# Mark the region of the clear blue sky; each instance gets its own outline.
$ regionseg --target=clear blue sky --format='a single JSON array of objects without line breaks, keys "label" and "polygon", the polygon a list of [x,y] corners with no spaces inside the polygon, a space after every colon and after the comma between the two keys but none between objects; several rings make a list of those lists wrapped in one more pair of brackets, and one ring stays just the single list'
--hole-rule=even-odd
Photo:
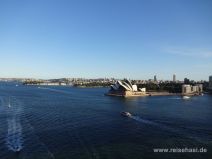
[{"label": "clear blue sky", "polygon": [[196,80],[208,80],[208,76],[212,74],[212,0],[13,0],[0,0],[0,77],[24,77],[47,78],[76,77],[92,78],[107,77],[138,79],[149,79],[156,75],[158,79],[171,79],[174,72],[181,81],[185,77]]}]

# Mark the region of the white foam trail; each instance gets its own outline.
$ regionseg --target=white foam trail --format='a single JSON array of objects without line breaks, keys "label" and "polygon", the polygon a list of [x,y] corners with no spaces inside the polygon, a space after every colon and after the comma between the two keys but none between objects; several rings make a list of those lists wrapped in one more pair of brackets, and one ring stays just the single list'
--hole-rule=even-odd
[{"label": "white foam trail", "polygon": [[195,139],[197,141],[202,143],[203,142],[199,137],[195,136],[190,136],[192,135],[187,132],[185,132],[182,130],[170,127],[163,124],[160,124],[155,122],[140,118],[139,116],[132,116],[129,118],[131,118],[142,123],[154,126],[156,126],[170,132],[178,134],[186,137],[191,139]]},{"label": "white foam trail", "polygon": [[129,117],[137,121],[147,124],[153,125],[157,125],[158,127],[159,124],[153,122],[148,120],[143,119],[138,116],[133,116]]},{"label": "white foam trail", "polygon": [[[38,136],[34,133],[34,129],[28,121],[23,115],[24,114],[24,110],[22,104],[19,100],[13,97],[10,99],[11,108],[5,109],[5,113],[7,114],[7,118],[8,128],[5,140],[5,144],[10,151],[17,152],[21,150],[21,155],[24,159],[24,157],[29,158],[32,154],[32,152],[34,156],[42,156],[41,158],[49,159],[53,159],[55,158],[53,154],[49,151],[47,146],[42,142],[40,141]],[[33,149],[31,148],[34,147]]]},{"label": "white foam trail", "polygon": [[131,116],[130,118],[134,119],[135,120],[143,123],[146,124],[159,127],[163,129],[169,131],[177,133],[175,132],[178,132],[174,129],[165,125],[158,123],[156,123],[156,122],[145,119],[143,119],[138,116]]},{"label": "white foam trail", "polygon": [[23,142],[22,131],[22,127],[19,121],[15,118],[13,117],[12,119],[8,119],[8,131],[7,135],[6,142],[8,149],[13,151],[15,152],[20,151],[23,147]]}]

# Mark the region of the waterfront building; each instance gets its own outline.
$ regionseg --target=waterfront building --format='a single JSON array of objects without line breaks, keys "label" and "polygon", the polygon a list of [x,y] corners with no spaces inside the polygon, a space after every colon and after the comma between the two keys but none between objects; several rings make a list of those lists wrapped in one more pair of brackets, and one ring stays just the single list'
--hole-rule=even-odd
[{"label": "waterfront building", "polygon": [[202,93],[203,91],[203,85],[201,84],[197,84],[193,86],[192,85],[184,84],[182,86],[182,94],[187,95],[198,95]]},{"label": "waterfront building", "polygon": [[116,84],[111,85],[111,87],[108,93],[107,94],[107,95],[122,96],[141,96],[146,95],[146,89],[144,88],[140,89],[140,87],[138,92],[137,84],[136,86],[134,83],[134,85],[128,80],[121,81],[119,80],[114,83]]},{"label": "waterfront building", "polygon": [[195,86],[199,87],[197,88],[197,92],[198,90],[201,94],[203,91],[203,84],[196,84]]},{"label": "waterfront building", "polygon": [[118,81],[113,85],[111,85],[111,90],[116,91],[121,91],[119,92],[126,91],[137,91],[137,85],[132,85],[132,83],[128,80],[123,81],[121,82],[122,81]]},{"label": "waterfront building", "polygon": [[198,86],[191,86],[191,92],[197,92],[199,88]]},{"label": "waterfront building", "polygon": [[191,85],[184,84],[183,86],[182,84],[182,94],[186,94],[191,93]]}]

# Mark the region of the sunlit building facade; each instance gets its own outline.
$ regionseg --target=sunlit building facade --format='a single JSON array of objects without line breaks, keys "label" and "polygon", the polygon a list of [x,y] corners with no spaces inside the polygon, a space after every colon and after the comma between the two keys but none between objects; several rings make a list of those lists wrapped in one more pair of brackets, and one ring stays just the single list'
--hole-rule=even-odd
[{"label": "sunlit building facade", "polygon": [[182,87],[182,94],[189,94],[187,95],[192,94],[196,94],[197,95],[202,93],[203,91],[203,85],[201,84],[197,84],[193,86],[188,84],[183,84]]},{"label": "sunlit building facade", "polygon": [[115,84],[111,85],[111,89],[110,89],[108,94],[113,95],[127,96],[142,95],[146,93],[146,89],[144,88],[140,89],[140,87],[138,91],[137,85],[133,85],[129,80],[125,80],[123,81],[116,81]]}]

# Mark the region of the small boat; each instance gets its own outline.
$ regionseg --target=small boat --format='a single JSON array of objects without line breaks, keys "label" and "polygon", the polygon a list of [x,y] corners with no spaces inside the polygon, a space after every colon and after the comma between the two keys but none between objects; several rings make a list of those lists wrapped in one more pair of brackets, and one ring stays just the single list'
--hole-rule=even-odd
[{"label": "small boat", "polygon": [[183,99],[190,99],[190,97],[188,96],[183,96]]},{"label": "small boat", "polygon": [[127,112],[121,112],[121,115],[127,117],[131,117],[132,116],[131,113]]},{"label": "small boat", "polygon": [[16,147],[15,149],[15,153],[18,154],[20,154],[21,150],[21,147]]}]

